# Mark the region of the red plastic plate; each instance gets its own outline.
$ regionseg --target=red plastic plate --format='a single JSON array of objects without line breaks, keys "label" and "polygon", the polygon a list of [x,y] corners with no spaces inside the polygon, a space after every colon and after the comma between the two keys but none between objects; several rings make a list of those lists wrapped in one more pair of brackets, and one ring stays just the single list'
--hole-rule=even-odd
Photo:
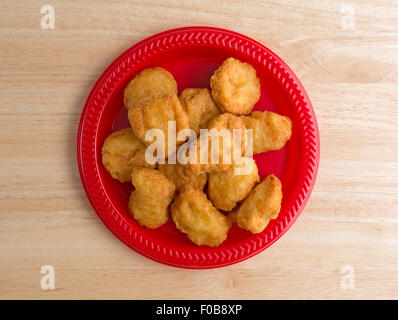
[{"label": "red plastic plate", "polygon": [[[292,71],[281,59],[259,42],[237,33],[222,29],[207,27],[186,27],[163,32],[150,37],[134,45],[120,56],[108,67],[95,84],[87,100],[82,113],[79,127],[77,143],[77,156],[82,183],[93,208],[105,225],[124,243],[139,253],[159,262],[174,266],[190,268],[209,268],[225,266],[244,260],[262,251],[278,239],[291,226],[303,209],[311,193],[316,177],[319,159],[319,135],[315,115],[308,97],[302,85]],[[160,66],[171,72],[177,81],[180,93],[186,87],[208,87],[211,75],[223,60],[231,56],[249,63],[254,66],[261,81],[261,97],[254,110],[270,110],[290,117],[293,123],[292,138],[283,149],[254,156],[261,178],[272,172],[281,179],[283,186],[283,200],[281,212],[276,220],[271,221],[262,233],[254,235],[234,225],[229,232],[227,240],[218,248],[200,247],[195,245],[176,229],[172,221],[155,230],[151,230],[139,225],[128,213],[128,199],[133,186],[129,183],[122,184],[115,180],[105,171],[101,161],[101,148],[105,138],[114,130],[129,126],[126,111],[123,105],[123,89],[131,78],[141,70],[149,67]]]}]

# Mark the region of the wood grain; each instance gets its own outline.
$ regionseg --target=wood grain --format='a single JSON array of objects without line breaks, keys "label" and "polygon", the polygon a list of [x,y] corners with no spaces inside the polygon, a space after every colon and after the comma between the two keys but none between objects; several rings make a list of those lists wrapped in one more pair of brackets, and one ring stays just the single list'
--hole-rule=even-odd
[{"label": "wood grain", "polygon": [[[398,9],[396,1],[326,1],[178,1],[54,1],[42,2],[5,0],[1,2],[0,39],[0,226],[0,298],[23,299],[105,298],[109,299],[200,298],[264,299],[343,298],[398,298]],[[185,25],[209,25],[231,29],[257,39],[279,55],[289,64],[304,84],[315,108],[321,135],[321,160],[317,182],[310,200],[301,217],[280,240],[264,252],[244,262],[226,268],[211,270],[187,270],[171,268],[151,261],[133,252],[114,237],[102,224],[92,210],[81,186],[76,163],[75,144],[79,117],[85,100],[96,79],[112,60],[134,43],[154,33]],[[56,290],[43,291],[40,286],[40,267],[47,264],[54,265],[56,274]],[[55,30],[42,30],[40,7],[49,3],[55,7]],[[349,264],[355,269],[355,290],[343,290],[341,268]],[[354,7],[355,25],[353,30],[343,30],[341,6]]]}]

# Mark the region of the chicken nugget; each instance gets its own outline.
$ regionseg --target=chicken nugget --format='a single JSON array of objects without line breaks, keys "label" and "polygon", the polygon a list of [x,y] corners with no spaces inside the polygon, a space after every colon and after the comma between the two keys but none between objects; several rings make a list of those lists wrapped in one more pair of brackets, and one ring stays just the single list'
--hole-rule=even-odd
[{"label": "chicken nugget", "polygon": [[203,173],[198,175],[194,173],[186,166],[182,165],[178,163],[174,164],[170,164],[166,163],[167,164],[159,164],[157,168],[160,172],[173,182],[176,186],[177,191],[180,191],[185,185],[189,184],[198,189],[202,191],[207,181],[207,174]]},{"label": "chicken nugget", "polygon": [[258,111],[252,111],[249,116],[241,116],[242,119],[247,129],[253,129],[253,153],[256,154],[273,150],[280,150],[290,138],[292,133],[292,124],[289,118],[272,112],[266,111],[262,112]]},{"label": "chicken nugget", "polygon": [[172,200],[175,190],[175,184],[156,170],[142,167],[137,167],[132,170],[131,178],[135,189],[131,194],[128,205],[131,215],[142,225],[152,229],[159,227],[168,221],[169,215],[168,207]]},{"label": "chicken nugget", "polygon": [[273,175],[269,175],[251,191],[249,195],[242,203],[235,213],[231,215],[230,219],[236,219],[237,225],[242,228],[254,233],[260,233],[265,229],[271,219],[276,219],[281,209],[282,193],[282,185],[279,179]]},{"label": "chicken nugget", "polygon": [[[191,148],[192,152],[189,156],[189,161],[188,166],[193,172],[197,174],[205,172],[226,171],[232,166],[234,152],[239,152],[239,156],[243,154],[245,149],[246,131],[243,121],[238,117],[228,113],[224,113],[211,120],[208,125],[209,135],[201,135],[193,144]],[[238,134],[236,137],[240,136],[240,145],[238,140],[234,145],[234,135],[233,131],[236,129]],[[208,148],[203,148],[206,144],[206,139]]]},{"label": "chicken nugget", "polygon": [[176,225],[177,229],[186,234],[191,241],[197,245],[207,245],[213,247],[220,245],[226,238],[231,224],[226,216],[217,210],[203,192],[189,185],[187,185],[176,198],[171,207],[171,212],[172,218]]},{"label": "chicken nugget", "polygon": [[[145,141],[146,132],[151,129],[160,129],[164,134],[164,146],[165,156],[168,157],[168,150],[167,146],[168,142],[168,121],[176,121],[176,132],[178,133],[180,130],[189,128],[188,118],[179,101],[176,95],[166,95],[164,96],[159,96],[151,99],[147,99],[138,104],[137,106],[129,108],[128,113],[128,118],[134,133],[144,144],[149,145],[153,143],[153,141]],[[178,144],[183,142],[175,142]]]},{"label": "chicken nugget", "polygon": [[180,93],[179,97],[181,105],[184,107],[184,105],[186,101],[187,98],[192,96],[198,93],[203,89],[199,88],[186,88]]},{"label": "chicken nugget", "polygon": [[258,101],[260,97],[260,80],[256,75],[256,71],[250,64],[242,62],[233,58],[227,58],[214,73],[210,80],[210,84],[212,92],[212,96],[220,109],[225,112],[229,112],[237,115],[246,114],[250,112]]},{"label": "chicken nugget", "polygon": [[210,120],[220,114],[220,112],[212,98],[210,91],[206,88],[202,89],[194,88],[188,88],[183,91],[180,95],[180,101],[182,106],[186,112],[188,117],[189,123],[190,128],[194,130],[198,135],[200,129],[205,128]]},{"label": "chicken nugget", "polygon": [[232,210],[235,206],[249,194],[255,184],[259,182],[260,179],[258,173],[258,169],[255,162],[252,158],[242,157],[239,164],[234,163],[228,171],[224,172],[217,172],[209,173],[208,193],[209,199],[213,202],[214,206],[221,210],[228,211]]},{"label": "chicken nugget", "polygon": [[131,128],[126,128],[115,131],[105,139],[102,149],[102,162],[106,170],[110,173],[113,178],[123,182],[131,181],[131,172],[134,167],[142,166],[147,167],[153,167],[153,165],[148,164],[145,160],[145,151],[146,147],[134,134]]},{"label": "chicken nugget", "polygon": [[141,101],[145,99],[151,98],[162,95],[169,95],[173,94],[177,95],[178,91],[176,82],[172,74],[163,68],[156,67],[152,68],[145,69],[136,75],[129,83],[126,87],[124,91],[124,103],[127,109],[135,106]]}]

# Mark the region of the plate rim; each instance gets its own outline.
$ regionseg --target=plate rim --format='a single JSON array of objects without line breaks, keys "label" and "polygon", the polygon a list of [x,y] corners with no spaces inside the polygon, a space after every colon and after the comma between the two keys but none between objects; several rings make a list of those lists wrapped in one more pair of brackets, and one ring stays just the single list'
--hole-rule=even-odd
[{"label": "plate rim", "polygon": [[[279,56],[259,42],[242,34],[226,29],[204,26],[190,26],[167,30],[148,37],[138,42],[126,50],[107,67],[96,81],[92,88],[83,108],[79,123],[77,139],[77,156],[79,172],[83,187],[90,203],[97,215],[103,223],[119,240],[138,253],[152,260],[171,266],[183,268],[196,269],[218,268],[243,261],[261,252],[270,246],[282,236],[298,218],[308,201],[314,186],[318,172],[320,155],[320,137],[315,113],[308,95],[300,81],[292,70]],[[178,36],[180,41],[185,41],[184,45],[195,44],[205,44],[237,50],[236,40],[240,40],[240,53],[244,49],[248,55],[257,55],[257,51],[263,51],[257,57],[261,59],[266,58],[270,66],[275,65],[274,74],[278,71],[287,77],[286,83],[293,85],[291,89],[299,92],[296,102],[302,101],[304,110],[309,118],[303,120],[311,130],[313,136],[307,137],[311,146],[311,173],[305,172],[305,192],[300,191],[301,198],[299,206],[296,202],[292,214],[288,215],[290,219],[278,230],[265,230],[261,233],[253,235],[244,241],[247,244],[234,245],[224,248],[215,248],[207,250],[206,254],[193,254],[184,249],[172,249],[157,242],[137,234],[137,230],[133,230],[123,218],[119,216],[119,220],[115,216],[113,222],[107,219],[103,212],[97,206],[94,198],[98,196],[99,189],[93,190],[93,186],[102,188],[102,194],[111,205],[110,199],[106,196],[101,179],[94,181],[88,179],[84,172],[88,169],[84,165],[86,161],[83,154],[83,132],[86,122],[89,108],[92,103],[94,95],[98,95],[100,89],[103,94],[109,91],[109,77],[116,77],[118,72],[121,73],[120,64],[127,61],[136,48],[143,46],[146,55],[150,42],[153,46],[148,49],[152,51],[154,46],[153,39],[159,39],[155,44],[156,49],[165,49],[169,41],[178,41]],[[98,173],[96,129],[94,140],[94,146],[90,146],[94,152],[94,171]],[[128,233],[134,239],[133,243],[126,240],[126,224],[130,229]],[[104,108],[102,108],[95,121],[98,126]],[[267,233],[271,233],[271,240],[267,241]],[[118,65],[117,72],[110,72]],[[195,43],[194,41],[202,41],[202,43]],[[110,209],[117,213],[115,208]],[[147,245],[142,245],[143,240]],[[252,246],[247,246],[250,241]],[[280,227],[275,225],[274,229]],[[158,41],[163,38],[163,42]],[[225,42],[229,39],[229,43]],[[308,128],[304,133],[308,132]]]}]

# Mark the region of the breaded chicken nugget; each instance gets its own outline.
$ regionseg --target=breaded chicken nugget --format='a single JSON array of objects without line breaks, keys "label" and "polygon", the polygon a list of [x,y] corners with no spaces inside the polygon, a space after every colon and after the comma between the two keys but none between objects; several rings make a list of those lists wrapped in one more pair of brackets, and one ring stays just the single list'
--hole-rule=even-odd
[{"label": "breaded chicken nugget", "polygon": [[181,105],[184,106],[185,103],[187,98],[192,96],[198,93],[203,89],[200,88],[186,88],[180,93],[179,97]]},{"label": "breaded chicken nugget", "polygon": [[156,96],[176,94],[178,93],[177,84],[174,78],[171,73],[162,68],[157,67],[145,69],[138,74],[131,80],[127,86],[124,91],[124,103],[127,109],[135,106],[141,101],[145,99],[156,97]]},{"label": "breaded chicken nugget", "polygon": [[279,179],[273,175],[269,175],[251,191],[249,195],[242,203],[236,211],[236,213],[231,215],[230,219],[234,219],[234,215],[236,214],[236,221],[238,226],[253,233],[260,233],[265,229],[271,219],[275,219],[278,215],[281,209],[282,193],[282,186]]},{"label": "breaded chicken nugget", "polygon": [[229,112],[237,115],[249,113],[260,98],[260,80],[256,75],[256,71],[250,64],[242,62],[233,58],[227,58],[222,64],[214,73],[210,81],[211,88],[213,97],[221,111]]},{"label": "breaded chicken nugget", "polygon": [[145,150],[146,146],[135,136],[131,128],[125,128],[114,132],[106,138],[102,148],[102,162],[106,170],[110,173],[113,178],[123,182],[131,181],[131,172],[133,168],[138,166],[153,167],[153,165],[149,165],[145,160]]},{"label": "breaded chicken nugget", "polygon": [[258,111],[252,111],[249,116],[240,116],[244,122],[247,129],[253,129],[253,154],[256,154],[273,150],[281,149],[290,138],[292,133],[292,124],[289,118],[275,113],[266,111],[262,112]]},{"label": "breaded chicken nugget", "polygon": [[[218,149],[216,143],[212,143],[217,140],[217,136],[215,136],[213,142],[211,136],[202,135],[197,139],[193,145],[188,166],[193,172],[197,174],[205,172],[224,171],[228,170],[232,165],[233,161],[234,145],[233,143],[234,135],[233,130],[237,129],[240,134],[240,154],[244,154],[246,137],[246,130],[243,121],[238,117],[228,113],[224,113],[211,120],[208,125],[209,134],[214,133],[218,134]],[[204,144],[200,140],[207,140],[208,148],[201,148]],[[229,137],[223,131],[229,131],[230,135]],[[203,163],[200,159],[207,160],[207,163]],[[235,146],[238,147],[237,143]]]},{"label": "breaded chicken nugget", "polygon": [[180,95],[180,101],[182,106],[186,112],[188,117],[189,123],[190,128],[194,130],[198,135],[200,129],[205,128],[210,120],[220,114],[220,112],[215,103],[208,88],[201,89],[193,88],[188,88],[183,91]]},{"label": "breaded chicken nugget", "polygon": [[168,136],[168,121],[176,121],[176,133],[180,130],[189,128],[188,118],[179,101],[176,95],[167,95],[165,96],[159,96],[151,99],[147,99],[138,104],[137,106],[129,108],[128,113],[128,117],[133,131],[140,140],[147,145],[153,144],[153,141],[145,141],[145,135],[148,129],[159,129],[163,131],[165,140],[165,155],[167,158],[168,152],[167,148]]},{"label": "breaded chicken nugget", "polygon": [[194,173],[186,166],[182,165],[178,163],[174,164],[170,164],[166,163],[167,164],[158,164],[157,170],[164,175],[173,182],[176,186],[177,191],[180,191],[185,185],[189,184],[198,189],[202,191],[207,181],[207,174],[203,173],[198,175]]},{"label": "breaded chicken nugget", "polygon": [[175,184],[156,170],[142,167],[137,167],[132,170],[132,182],[135,188],[130,197],[129,204],[129,210],[133,217],[142,225],[152,229],[159,227],[165,223],[169,217],[169,212],[168,207],[172,200],[175,190]]},{"label": "breaded chicken nugget", "polygon": [[186,234],[191,241],[198,245],[207,245],[213,247],[220,245],[227,237],[227,234],[231,225],[227,217],[217,210],[207,198],[203,192],[187,184],[171,205],[171,210],[172,218],[176,225],[177,229]]},{"label": "breaded chicken nugget", "polygon": [[[242,157],[239,164],[234,163],[228,171],[224,172],[219,172],[209,173],[208,193],[209,199],[213,202],[214,206],[221,210],[228,211],[232,210],[236,205],[248,195],[255,184],[259,182],[260,179],[258,174],[258,170],[255,162],[252,158]],[[236,170],[240,168],[240,171]]]}]

